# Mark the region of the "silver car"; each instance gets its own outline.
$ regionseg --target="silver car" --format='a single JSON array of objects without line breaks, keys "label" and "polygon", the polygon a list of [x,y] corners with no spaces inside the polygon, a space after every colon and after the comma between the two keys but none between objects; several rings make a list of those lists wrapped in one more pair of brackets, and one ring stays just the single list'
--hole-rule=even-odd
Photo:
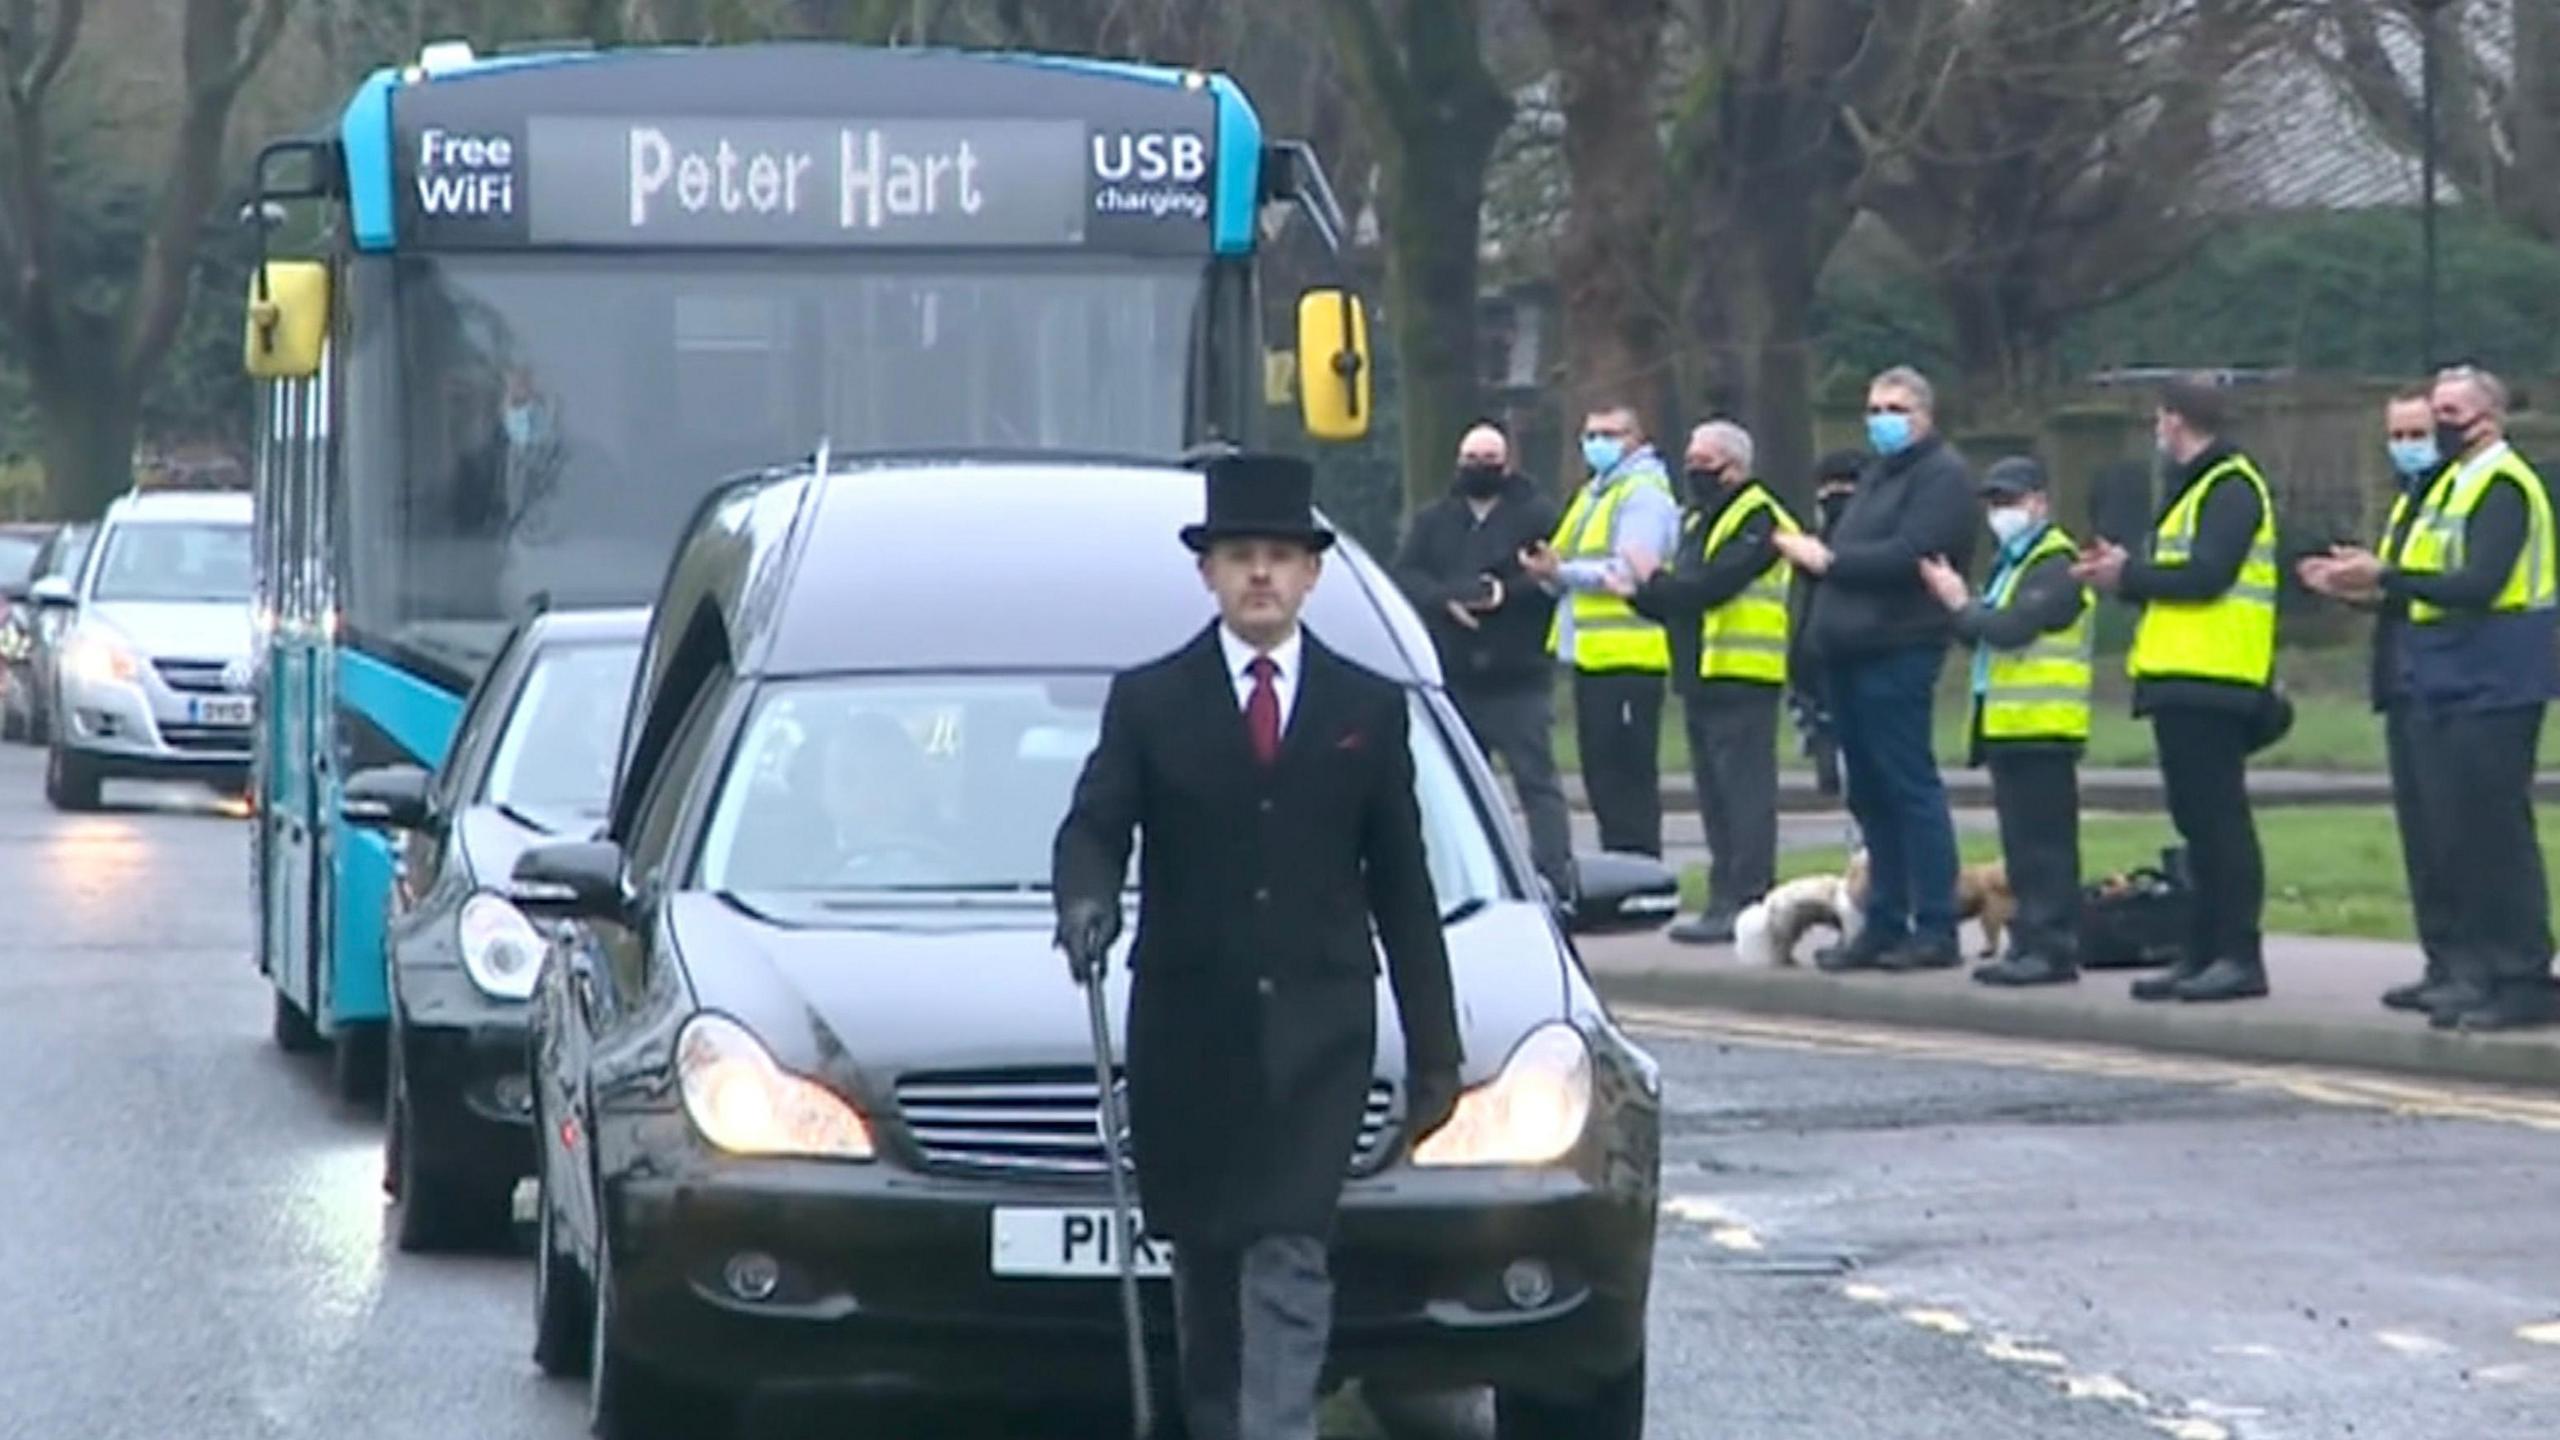
[{"label": "silver car", "polygon": [[49,576],[31,592],[39,606],[69,613],[55,648],[46,793],[55,808],[75,812],[98,807],[102,782],[111,778],[196,780],[232,794],[245,792],[250,770],[254,713],[252,650],[252,500],[245,492],[131,494],[110,505],[75,581]]}]

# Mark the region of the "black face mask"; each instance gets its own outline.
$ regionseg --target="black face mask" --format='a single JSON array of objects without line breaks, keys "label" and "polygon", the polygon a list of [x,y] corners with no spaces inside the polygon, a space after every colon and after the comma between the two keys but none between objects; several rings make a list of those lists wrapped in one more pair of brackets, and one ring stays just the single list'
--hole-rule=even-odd
[{"label": "black face mask", "polygon": [[2436,441],[2440,460],[2448,464],[2470,447],[2469,432],[2476,421],[2467,424],[2459,424],[2441,421],[2436,425]]},{"label": "black face mask", "polygon": [[1474,498],[1488,498],[1498,494],[1502,488],[1506,477],[1505,470],[1501,466],[1474,464],[1460,466],[1457,476],[1458,486],[1462,493]]},{"label": "black face mask", "polygon": [[1684,480],[1688,493],[1693,500],[1703,502],[1714,497],[1721,487],[1722,477],[1721,472],[1700,468],[1689,468],[1684,473]]}]

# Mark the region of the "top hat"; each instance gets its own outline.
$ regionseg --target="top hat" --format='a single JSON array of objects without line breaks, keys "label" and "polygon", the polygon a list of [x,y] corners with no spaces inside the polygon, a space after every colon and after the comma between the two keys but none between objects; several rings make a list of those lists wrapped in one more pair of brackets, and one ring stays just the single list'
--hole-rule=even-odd
[{"label": "top hat", "polygon": [[2012,456],[1997,461],[1989,467],[1980,480],[1978,490],[1985,496],[2010,498],[2046,492],[2050,485],[2042,467],[2032,457]]},{"label": "top hat", "polygon": [[1179,534],[1184,544],[1196,552],[1204,552],[1220,539],[1255,538],[1292,541],[1319,552],[1333,544],[1334,533],[1316,522],[1312,510],[1313,472],[1309,463],[1291,456],[1234,454],[1212,459],[1206,471],[1206,512],[1204,522],[1184,527]]}]

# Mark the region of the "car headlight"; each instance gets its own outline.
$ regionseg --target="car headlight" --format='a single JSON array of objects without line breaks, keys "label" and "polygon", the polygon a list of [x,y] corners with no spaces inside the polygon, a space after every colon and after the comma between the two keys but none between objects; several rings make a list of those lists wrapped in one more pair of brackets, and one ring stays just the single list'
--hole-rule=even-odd
[{"label": "car headlight", "polygon": [[785,1071],[747,1028],[724,1016],[704,1012],[687,1021],[676,1041],[677,1068],[685,1109],[698,1132],[713,1146],[734,1155],[783,1156],[868,1160],[875,1154],[867,1124],[853,1107],[820,1084]]},{"label": "car headlight", "polygon": [[468,976],[480,990],[496,998],[522,1000],[532,995],[547,946],[541,934],[516,906],[495,893],[481,892],[466,899],[459,913],[459,952]]},{"label": "car headlight", "polygon": [[138,679],[141,663],[134,649],[119,637],[94,623],[79,627],[65,648],[65,659],[76,677],[90,683],[133,683]]},{"label": "car headlight", "polygon": [[1569,1154],[1580,1141],[1591,1109],[1591,1061],[1587,1043],[1577,1028],[1558,1021],[1538,1028],[1516,1047],[1495,1079],[1462,1094],[1448,1123],[1414,1151],[1414,1163],[1428,1166],[1526,1166],[1550,1164]]}]

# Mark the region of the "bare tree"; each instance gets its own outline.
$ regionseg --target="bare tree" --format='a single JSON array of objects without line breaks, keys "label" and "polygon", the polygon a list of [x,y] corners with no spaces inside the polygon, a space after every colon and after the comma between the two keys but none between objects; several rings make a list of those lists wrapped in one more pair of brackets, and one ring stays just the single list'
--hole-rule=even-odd
[{"label": "bare tree", "polygon": [[1563,386],[1569,413],[1604,403],[1633,403],[1658,430],[1671,423],[1673,385],[1665,295],[1655,282],[1665,214],[1664,157],[1656,105],[1668,11],[1668,0],[1536,0],[1535,8],[1553,53],[1569,193],[1557,254],[1568,371]]},{"label": "bare tree", "polygon": [[1482,7],[1477,0],[1322,0],[1346,84],[1378,160],[1387,255],[1387,303],[1400,384],[1404,490],[1415,505],[1433,497],[1478,399],[1477,315],[1482,217],[1489,160],[1513,108],[1485,61]]},{"label": "bare tree", "polygon": [[1687,326],[1680,352],[1682,397],[1740,417],[1755,433],[1761,471],[1784,487],[1802,485],[1813,461],[1811,314],[1819,277],[1855,215],[1853,191],[1865,164],[1847,110],[1903,79],[1902,47],[1925,0],[1691,0],[1685,20],[1695,61],[1677,101],[1668,160],[1676,223],[1668,227],[1664,271]]},{"label": "bare tree", "polygon": [[1980,414],[2002,411],[2052,379],[2053,347],[2068,320],[2155,280],[2192,253],[2216,220],[2199,195],[2227,138],[2216,124],[2228,81],[2243,65],[2279,41],[2284,21],[2299,19],[2300,0],[1935,0],[1911,42],[1913,83],[1860,113],[1869,161],[1859,195],[1931,272],[1949,317],[1966,396]]},{"label": "bare tree", "polygon": [[[2542,0],[2455,0],[2437,15],[2440,154],[2452,185],[2545,240],[2560,243],[2560,189],[2551,178],[2560,167],[2560,8]],[[2418,28],[2409,0],[2329,0],[2313,52],[2334,72],[2387,139],[2410,154],[2419,151],[2423,134]]]},{"label": "bare tree", "polygon": [[65,150],[55,128],[91,15],[83,0],[6,0],[0,7],[0,319],[14,338],[37,405],[52,503],[67,513],[92,513],[128,485],[141,396],[176,338],[186,307],[202,234],[222,194],[223,155],[234,106],[287,20],[288,0],[186,0],[179,18],[180,86],[142,250],[131,273],[106,296],[85,293],[61,244]]}]

